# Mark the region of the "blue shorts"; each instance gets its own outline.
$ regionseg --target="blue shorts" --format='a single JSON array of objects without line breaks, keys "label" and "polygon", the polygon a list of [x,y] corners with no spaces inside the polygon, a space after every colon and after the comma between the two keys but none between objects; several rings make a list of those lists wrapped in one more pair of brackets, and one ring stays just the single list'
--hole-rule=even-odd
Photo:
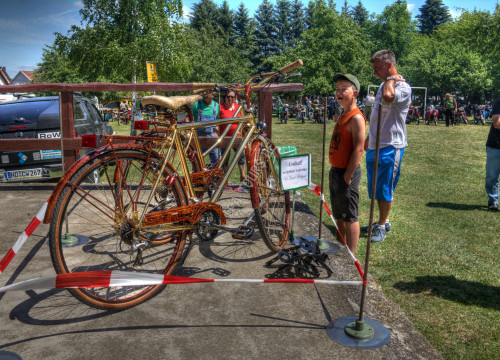
[{"label": "blue shorts", "polygon": [[[392,146],[389,146],[384,148],[380,148],[379,151],[377,179],[375,199],[385,201],[393,201],[393,194],[399,179],[401,168],[401,162],[403,157],[404,149],[405,148],[397,149]],[[375,150],[368,149],[366,153],[367,184],[369,197],[371,198],[375,155]]]}]

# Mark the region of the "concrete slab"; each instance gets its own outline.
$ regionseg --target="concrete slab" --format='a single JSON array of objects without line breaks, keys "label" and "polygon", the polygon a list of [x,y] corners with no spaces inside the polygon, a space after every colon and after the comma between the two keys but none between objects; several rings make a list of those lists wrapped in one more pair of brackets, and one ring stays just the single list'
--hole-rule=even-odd
[{"label": "concrete slab", "polygon": [[[173,359],[442,359],[440,355],[413,326],[399,307],[385,298],[379,286],[370,279],[364,317],[378,321],[387,327],[391,335],[390,343],[377,349],[363,350],[344,346],[332,340],[326,332],[327,325],[335,319],[347,316],[358,316],[361,288],[343,285],[211,283],[167,286],[165,290],[151,300],[132,309],[116,313],[93,309],[81,303],[64,290],[41,290],[0,294],[0,357],[15,354],[24,359],[82,359],[95,358],[118,359],[126,358]],[[269,268],[264,266],[274,255],[267,250],[257,231],[250,240],[235,241],[229,234],[222,232],[211,242],[199,242],[196,238],[194,248],[182,268],[178,269],[177,275],[205,278],[248,278],[259,279],[294,275],[290,273],[276,273],[277,267]],[[2,204],[0,224],[0,258],[5,254],[48,198],[55,183],[0,185]],[[48,225],[41,224],[3,274],[0,274],[2,285],[54,274],[47,243]],[[319,278],[339,280],[359,280],[359,276],[344,247],[340,252],[330,256],[328,263],[334,271],[330,278],[323,269]],[[232,224],[239,223],[251,213],[246,192],[226,191],[223,197],[223,206]],[[297,202],[294,228],[297,235],[318,235],[318,220],[304,203]],[[334,236],[324,227],[325,239],[332,241]]]}]

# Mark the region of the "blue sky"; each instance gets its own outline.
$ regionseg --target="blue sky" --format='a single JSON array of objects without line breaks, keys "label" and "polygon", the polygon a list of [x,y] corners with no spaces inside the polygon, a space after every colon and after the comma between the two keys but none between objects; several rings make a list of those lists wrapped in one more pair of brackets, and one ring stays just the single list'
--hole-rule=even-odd
[{"label": "blue sky", "polygon": [[[45,46],[53,44],[55,31],[66,34],[71,25],[80,25],[79,11],[82,6],[81,1],[63,0],[1,0],[0,27],[0,66],[6,67],[8,73],[12,78],[21,70],[33,70],[41,60],[42,50]],[[477,0],[472,2],[467,0],[444,0],[443,2],[449,9],[454,17],[460,14],[459,8],[495,11],[496,0]],[[363,5],[367,8],[370,13],[381,13],[386,6],[394,2],[389,0],[362,0]],[[424,4],[426,0],[407,0],[409,9],[413,16],[417,15],[420,7]],[[245,0],[244,4],[251,14],[255,11],[263,0]],[[193,4],[200,0],[183,0],[185,17],[188,14]],[[236,10],[242,1],[227,1],[232,9]],[[356,6],[359,0],[347,0],[350,6]],[[341,8],[344,2],[343,0],[337,0],[337,10]],[[216,0],[215,3],[221,4],[223,0]],[[276,0],[269,0],[275,4]],[[304,4],[309,0],[303,0]]]}]

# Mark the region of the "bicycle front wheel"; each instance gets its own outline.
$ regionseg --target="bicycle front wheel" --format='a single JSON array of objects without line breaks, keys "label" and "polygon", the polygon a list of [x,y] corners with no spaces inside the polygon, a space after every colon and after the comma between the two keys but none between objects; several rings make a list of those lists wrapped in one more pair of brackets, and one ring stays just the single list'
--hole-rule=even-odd
[{"label": "bicycle front wheel", "polygon": [[277,252],[281,250],[286,243],[288,239],[290,228],[290,197],[289,192],[283,192],[279,184],[278,172],[280,155],[278,149],[271,141],[263,142],[259,140],[253,143],[249,164],[249,175],[251,183],[250,192],[256,220],[261,235],[265,243],[270,250]]},{"label": "bicycle front wheel", "polygon": [[[153,153],[138,149],[116,149],[102,153],[86,162],[70,178],[57,201],[50,225],[49,238],[52,261],[58,274],[93,271],[121,271],[171,274],[181,259],[186,239],[186,230],[163,227],[144,229],[140,227],[141,214],[186,205],[187,198],[180,179],[168,166],[161,176],[170,181],[162,182],[153,194],[154,183],[159,175],[157,169],[162,160]],[[121,310],[140,304],[158,293],[164,286],[131,285],[131,286],[98,287],[86,289],[73,289],[69,290],[77,299],[95,308],[110,310]],[[88,175],[96,172],[100,175],[98,183],[93,184],[87,183]]]}]

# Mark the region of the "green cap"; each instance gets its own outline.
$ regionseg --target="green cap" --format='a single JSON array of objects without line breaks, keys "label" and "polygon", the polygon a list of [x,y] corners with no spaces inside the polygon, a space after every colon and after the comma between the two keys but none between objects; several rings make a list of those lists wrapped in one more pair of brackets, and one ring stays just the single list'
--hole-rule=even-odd
[{"label": "green cap", "polygon": [[340,79],[350,81],[355,87],[359,92],[360,90],[360,85],[359,81],[354,75],[350,74],[341,74],[339,73],[334,75],[332,81],[335,82]]}]

